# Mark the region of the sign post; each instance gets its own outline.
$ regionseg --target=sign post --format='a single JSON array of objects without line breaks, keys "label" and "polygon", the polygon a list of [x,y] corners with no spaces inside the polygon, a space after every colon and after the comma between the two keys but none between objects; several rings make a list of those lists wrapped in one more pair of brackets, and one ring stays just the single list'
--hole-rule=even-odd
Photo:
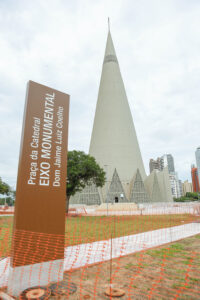
[{"label": "sign post", "polygon": [[8,283],[8,292],[10,295],[17,296],[25,289],[30,287],[46,285],[51,282],[57,282],[63,280],[64,245],[65,223],[66,181],[67,163],[68,118],[69,110],[69,95],[63,93],[29,80],[27,91],[22,132],[17,184],[13,233],[12,245],[11,262]]}]

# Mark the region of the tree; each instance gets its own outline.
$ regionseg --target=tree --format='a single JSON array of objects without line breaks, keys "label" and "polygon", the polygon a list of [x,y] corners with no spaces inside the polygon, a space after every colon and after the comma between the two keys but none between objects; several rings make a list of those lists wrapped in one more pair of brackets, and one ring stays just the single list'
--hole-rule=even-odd
[{"label": "tree", "polygon": [[0,205],[4,205],[13,206],[14,204],[13,198],[11,197],[7,197],[3,198],[0,198]]},{"label": "tree", "polygon": [[194,192],[186,192],[186,197],[191,198],[198,199],[198,193]]},{"label": "tree", "polygon": [[70,196],[74,196],[76,192],[80,192],[81,191],[88,185],[94,184],[98,187],[102,187],[105,183],[106,175],[104,171],[97,163],[94,157],[88,155],[81,151],[77,151],[73,150],[75,151],[69,151],[68,153],[67,170],[67,199],[66,210],[68,213],[69,201]]},{"label": "tree", "polygon": [[13,202],[11,197],[7,197],[12,195],[11,187],[6,183],[2,181],[1,176],[0,178],[0,194],[3,194],[4,196],[4,198],[1,198],[0,201],[0,205],[3,205],[7,203],[8,205],[12,205],[11,202]]},{"label": "tree", "polygon": [[2,181],[1,176],[0,178],[0,194],[4,194],[8,195],[9,194],[11,190],[10,186],[6,183]]}]

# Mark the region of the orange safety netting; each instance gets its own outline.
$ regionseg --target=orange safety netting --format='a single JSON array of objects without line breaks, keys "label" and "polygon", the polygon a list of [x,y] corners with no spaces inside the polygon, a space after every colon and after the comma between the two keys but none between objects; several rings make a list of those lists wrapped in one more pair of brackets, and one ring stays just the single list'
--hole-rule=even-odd
[{"label": "orange safety netting", "polygon": [[[111,210],[103,212],[85,208],[73,209],[66,218],[65,236],[17,230],[12,234],[13,216],[0,216],[0,291],[12,295],[16,299],[57,299],[97,299],[108,299],[118,293],[122,299],[200,299],[200,215],[198,209],[198,204],[188,205],[170,205],[160,207],[152,206],[141,210],[137,213],[133,211],[128,213]],[[21,292],[16,295],[16,286]],[[34,287],[34,289],[26,290],[27,287]],[[10,246],[12,238],[14,247]]]}]

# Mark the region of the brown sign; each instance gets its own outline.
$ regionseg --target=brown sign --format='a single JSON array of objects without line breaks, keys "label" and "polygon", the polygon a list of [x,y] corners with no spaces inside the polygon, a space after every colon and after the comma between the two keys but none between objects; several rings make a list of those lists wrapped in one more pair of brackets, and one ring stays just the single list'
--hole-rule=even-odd
[{"label": "brown sign", "polygon": [[[65,211],[66,191],[67,153],[68,127],[69,99],[69,95],[63,93],[29,80],[27,91],[23,124],[17,184],[14,224],[12,266],[25,265],[53,259],[63,258],[64,254]],[[48,244],[55,244],[55,237],[59,251],[54,251],[53,255],[44,255],[45,248]],[[29,254],[25,256],[28,246]],[[38,250],[34,255],[34,249]],[[43,253],[43,256],[37,254]]]}]

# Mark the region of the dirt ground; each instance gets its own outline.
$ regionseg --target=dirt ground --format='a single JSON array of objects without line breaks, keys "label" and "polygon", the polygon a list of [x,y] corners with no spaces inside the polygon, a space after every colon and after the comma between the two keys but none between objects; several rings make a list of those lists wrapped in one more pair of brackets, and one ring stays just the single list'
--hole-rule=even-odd
[{"label": "dirt ground", "polygon": [[109,284],[111,278],[111,284],[115,287],[121,288],[125,291],[125,295],[119,299],[132,299],[136,300],[143,299],[192,299],[196,300],[200,299],[200,234],[192,237],[170,244],[116,259],[96,265],[79,269],[72,272],[65,273],[65,283],[72,282],[76,284],[77,290],[74,294],[55,297],[49,299],[69,299],[73,300],[88,299],[110,299],[104,293]]}]

